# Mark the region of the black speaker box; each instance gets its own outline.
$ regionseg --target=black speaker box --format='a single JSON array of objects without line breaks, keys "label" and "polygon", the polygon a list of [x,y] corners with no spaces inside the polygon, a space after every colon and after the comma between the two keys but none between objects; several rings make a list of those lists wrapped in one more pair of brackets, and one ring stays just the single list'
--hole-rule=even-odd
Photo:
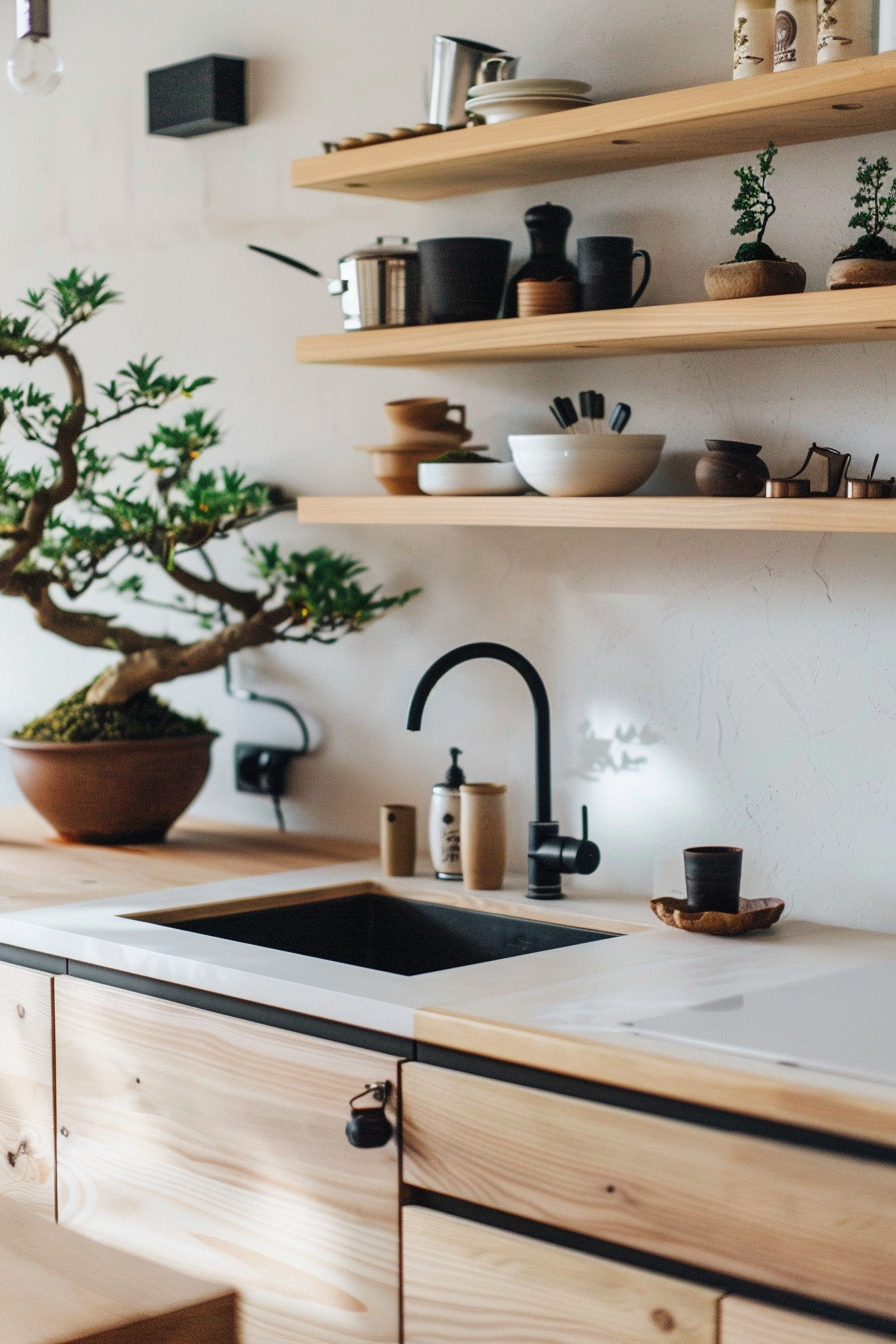
[{"label": "black speaker box", "polygon": [[246,61],[240,58],[212,55],[147,72],[148,119],[148,133],[185,138],[246,125]]}]

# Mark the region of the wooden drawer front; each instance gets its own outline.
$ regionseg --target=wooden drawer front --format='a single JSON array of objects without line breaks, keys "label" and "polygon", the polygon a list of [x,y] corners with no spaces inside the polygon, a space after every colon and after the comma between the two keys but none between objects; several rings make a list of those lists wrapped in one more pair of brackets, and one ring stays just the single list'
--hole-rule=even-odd
[{"label": "wooden drawer front", "polygon": [[242,1344],[396,1344],[398,1337],[398,1176],[396,1143],[375,1150],[352,1149],[344,1134],[350,1099],[370,1081],[396,1078],[397,1062],[391,1057],[61,976],[57,982],[56,1019],[60,1222],[109,1244],[239,1288],[244,1305]]},{"label": "wooden drawer front", "polygon": [[770,1307],[765,1305],[732,1296],[724,1299],[721,1305],[720,1326],[720,1344],[881,1344],[881,1336],[811,1317]]},{"label": "wooden drawer front", "polygon": [[0,1195],[8,1195],[51,1218],[55,1218],[54,1095],[53,1066],[52,975],[0,962]]},{"label": "wooden drawer front", "polygon": [[864,1310],[896,1317],[896,1167],[716,1130],[412,1062],[402,1067],[405,1182],[599,1238]]},{"label": "wooden drawer front", "polygon": [[518,1344],[661,1344],[715,1344],[718,1292],[423,1208],[406,1207],[403,1212],[404,1344],[488,1344],[501,1339]]}]

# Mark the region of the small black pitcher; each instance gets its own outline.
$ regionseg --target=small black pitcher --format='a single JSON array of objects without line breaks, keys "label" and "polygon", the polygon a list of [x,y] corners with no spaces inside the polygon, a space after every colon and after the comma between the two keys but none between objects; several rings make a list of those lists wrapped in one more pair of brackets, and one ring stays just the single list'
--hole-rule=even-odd
[{"label": "small black pitcher", "polygon": [[[578,239],[578,305],[581,310],[600,310],[634,306],[645,291],[651,275],[651,258],[645,249],[634,249],[632,238],[617,236],[595,236]],[[644,275],[638,290],[633,293],[633,262],[636,257],[642,257],[644,264]]]}]

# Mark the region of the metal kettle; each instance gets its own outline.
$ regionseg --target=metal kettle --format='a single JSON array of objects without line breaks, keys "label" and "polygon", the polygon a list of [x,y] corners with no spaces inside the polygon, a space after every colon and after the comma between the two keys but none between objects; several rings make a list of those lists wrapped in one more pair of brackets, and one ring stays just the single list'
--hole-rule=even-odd
[{"label": "metal kettle", "polygon": [[328,282],[329,293],[341,297],[345,330],[418,325],[421,321],[422,292],[419,257],[415,246],[405,237],[380,236],[374,245],[358,249],[339,260],[339,279]]}]

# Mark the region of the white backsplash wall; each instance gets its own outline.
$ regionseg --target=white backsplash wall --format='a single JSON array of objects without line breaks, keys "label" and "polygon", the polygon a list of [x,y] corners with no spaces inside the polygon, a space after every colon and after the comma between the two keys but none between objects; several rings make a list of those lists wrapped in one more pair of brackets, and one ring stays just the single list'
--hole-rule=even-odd
[{"label": "white backsplash wall", "polygon": [[[163,352],[169,369],[217,376],[205,404],[222,408],[227,437],[219,456],[294,490],[315,493],[373,492],[368,459],[352,446],[383,440],[386,399],[437,393],[466,403],[477,440],[505,452],[507,431],[546,427],[549,398],[593,386],[635,406],[634,429],[668,434],[668,460],[649,490],[692,489],[693,463],[706,436],[761,441],[773,471],[795,470],[813,437],[896,473],[892,345],[407,371],[297,367],[292,354],[296,335],[339,330],[338,305],[322,284],[247,252],[248,241],[285,251],[332,275],[339,255],[383,232],[423,237],[462,232],[510,237],[525,256],[524,209],[549,198],[574,210],[573,235],[629,231],[655,258],[648,303],[701,299],[704,266],[733,256],[733,170],[746,155],[431,203],[407,204],[291,190],[288,163],[329,139],[421,120],[431,37],[440,30],[503,44],[522,57],[521,74],[589,78],[604,99],[727,78],[731,23],[727,0],[473,4],[471,0],[333,0],[315,7],[292,0],[152,0],[65,0],[54,7],[54,38],[67,66],[61,87],[46,100],[21,98],[0,80],[0,231],[4,260],[0,305],[72,265],[109,270],[126,300],[76,337],[88,375],[103,380],[134,355]],[[287,515],[259,530],[289,546],[351,548],[390,590],[419,583],[426,591],[404,611],[335,647],[267,649],[241,660],[244,683],[308,707],[326,726],[325,750],[296,766],[286,815],[292,828],[374,839],[379,802],[415,801],[424,822],[430,789],[459,745],[470,778],[508,781],[514,862],[521,867],[533,789],[532,711],[524,684],[507,668],[481,662],[458,669],[433,693],[420,736],[403,731],[406,703],[429,661],[460,641],[491,638],[517,647],[537,664],[552,694],[556,814],[572,828],[585,801],[605,860],[589,887],[646,894],[675,882],[676,854],[688,843],[743,844],[749,893],[782,895],[800,917],[896,930],[896,538],[703,533],[299,528]],[[856,156],[896,155],[896,134],[782,149],[774,182],[779,207],[768,241],[807,267],[810,288],[821,288],[831,256],[847,241]],[[189,142],[144,135],[144,71],[213,51],[250,58],[252,125]],[[7,732],[89,679],[107,660],[38,632],[22,602],[0,601],[0,730]],[[235,739],[291,744],[295,731],[278,711],[226,700],[220,672],[171,686],[177,708],[204,713],[223,734],[198,812],[268,825],[269,803],[233,792],[232,750]],[[149,419],[120,432],[122,447],[149,431]],[[18,797],[4,758],[0,802]],[[13,6],[0,15],[11,46]]]}]

